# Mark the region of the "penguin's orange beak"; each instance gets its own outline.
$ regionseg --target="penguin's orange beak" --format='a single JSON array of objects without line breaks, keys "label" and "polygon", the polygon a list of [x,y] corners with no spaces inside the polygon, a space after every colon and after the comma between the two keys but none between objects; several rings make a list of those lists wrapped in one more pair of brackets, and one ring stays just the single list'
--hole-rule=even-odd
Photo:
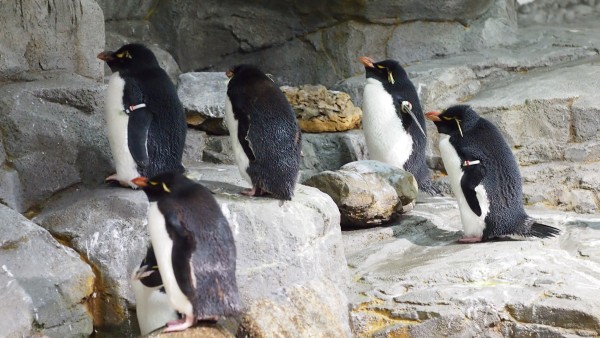
[{"label": "penguin's orange beak", "polygon": [[135,178],[130,181],[139,187],[143,188],[147,186],[148,184],[148,178],[141,176],[136,178]]},{"label": "penguin's orange beak", "polygon": [[112,56],[113,52],[109,51],[103,51],[97,55],[97,58],[105,62],[110,61],[114,59]]},{"label": "penguin's orange beak", "polygon": [[374,61],[372,58],[365,56],[359,58],[358,59],[365,67],[374,68],[374,64],[373,66]]},{"label": "penguin's orange beak", "polygon": [[434,122],[438,122],[441,121],[440,117],[438,116],[442,113],[433,111],[431,112],[427,112],[425,115],[426,118]]}]

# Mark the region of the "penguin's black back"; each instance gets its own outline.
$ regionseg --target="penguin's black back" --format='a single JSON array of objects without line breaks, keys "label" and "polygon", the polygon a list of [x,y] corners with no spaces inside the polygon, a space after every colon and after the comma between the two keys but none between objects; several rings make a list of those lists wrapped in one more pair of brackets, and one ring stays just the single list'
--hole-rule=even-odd
[{"label": "penguin's black back", "polygon": [[[236,250],[234,238],[228,222],[211,192],[202,185],[183,177],[185,182],[177,187],[171,187],[171,192],[158,199],[159,210],[164,214],[167,225],[167,230],[174,242],[173,247],[172,263],[176,278],[181,289],[188,297],[193,305],[195,315],[199,318],[236,315],[240,312],[241,307],[235,274],[236,268]],[[175,217],[183,226],[183,230],[177,230],[172,227],[171,217]],[[195,279],[195,285],[192,284],[191,273]]]},{"label": "penguin's black back", "polygon": [[147,145],[149,161],[147,166],[138,167],[142,176],[151,177],[164,172],[183,172],[182,159],[187,127],[183,106],[177,94],[176,89],[168,75],[159,65],[151,51],[142,45],[132,44],[121,48],[136,51],[136,57],[144,58],[138,61],[143,65],[118,69],[120,75],[125,81],[125,86],[123,102],[126,107],[139,104],[144,102],[152,117],[148,132]]},{"label": "penguin's black back", "polygon": [[544,238],[558,233],[557,229],[534,222],[526,213],[523,206],[522,191],[522,182],[519,168],[515,158],[509,146],[496,126],[489,121],[481,117],[468,106],[456,106],[468,110],[469,117],[464,119],[461,123],[463,135],[455,134],[451,136],[450,141],[461,158],[461,162],[479,160],[484,169],[483,177],[481,181],[485,189],[489,203],[489,211],[485,220],[486,226],[483,233],[483,240],[510,235],[533,236]]},{"label": "penguin's black back", "polygon": [[[417,92],[407,73],[399,63],[393,60],[385,60],[376,64],[385,63],[388,68],[393,70],[394,84],[384,80],[382,83],[386,91],[394,98],[394,102],[397,114],[401,120],[405,130],[410,134],[413,141],[412,150],[411,154],[405,163],[403,169],[412,173],[417,181],[420,190],[432,194],[438,193],[437,189],[434,188],[430,171],[426,162],[427,140],[425,119]],[[410,102],[412,106],[412,111],[420,124],[425,134],[423,134],[412,118],[407,114],[401,112],[401,100]]]},{"label": "penguin's black back", "polygon": [[227,94],[232,104],[234,116],[238,121],[238,130],[247,130],[247,135],[239,135],[240,140],[247,138],[253,157],[249,155],[250,163],[247,171],[254,184],[262,186],[276,197],[285,200],[291,200],[300,165],[301,134],[294,111],[279,87],[262,72],[253,66],[241,65],[234,68],[234,75],[228,85]]}]

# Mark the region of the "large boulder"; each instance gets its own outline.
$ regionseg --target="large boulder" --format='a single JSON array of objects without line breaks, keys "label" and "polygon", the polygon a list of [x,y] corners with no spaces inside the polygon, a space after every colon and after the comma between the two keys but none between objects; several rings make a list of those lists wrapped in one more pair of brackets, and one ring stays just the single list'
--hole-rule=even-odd
[{"label": "large boulder", "polygon": [[0,9],[0,17],[3,33],[0,37],[0,79],[15,78],[22,77],[22,72],[33,72],[59,70],[65,70],[95,79],[101,79],[103,72],[101,63],[95,56],[104,48],[104,34],[98,34],[105,31],[102,11],[94,0],[40,0],[21,2],[5,2]]},{"label": "large boulder", "polygon": [[0,337],[29,337],[38,332],[50,337],[76,337],[89,336],[93,330],[93,316],[91,307],[95,285],[95,277],[90,266],[85,263],[75,251],[59,243],[45,230],[7,207],[0,205],[0,293],[3,299],[0,305]]},{"label": "large boulder", "polygon": [[0,86],[0,132],[2,136],[3,150],[7,153],[0,155],[3,164],[0,168],[0,198],[5,204],[18,211],[23,212],[41,203],[58,191],[79,183],[94,185],[102,182],[112,169],[112,159],[104,129],[103,107],[104,89],[97,82],[74,75],[63,74],[39,81],[4,84]]},{"label": "large boulder", "polygon": [[596,244],[600,238],[598,218],[562,213],[529,211],[531,215],[546,224],[559,227],[563,232],[560,237],[544,240],[504,241],[473,244],[456,244],[462,227],[456,201],[448,199],[435,198],[416,205],[412,215],[388,227],[344,233],[344,244],[354,283],[351,287],[352,318],[355,335],[381,337],[391,336],[416,337],[449,336],[458,337],[490,337],[525,336],[532,337],[597,336],[600,332],[600,303],[595,285],[600,283],[600,262]]},{"label": "large boulder", "polygon": [[34,220],[53,234],[62,239],[92,265],[97,272],[96,291],[94,306],[95,320],[95,330],[98,334],[118,336],[134,336],[138,332],[136,315],[130,313],[130,304],[135,304],[134,295],[131,289],[130,277],[133,270],[138,267],[145,255],[148,238],[146,227],[147,197],[142,191],[113,187],[106,187],[98,189],[74,189],[66,192],[45,207],[43,211]]},{"label": "large boulder", "polygon": [[193,72],[181,74],[179,78],[177,91],[185,110],[188,124],[206,131],[218,134],[223,134],[227,132],[226,126],[222,126],[218,131],[214,132],[214,125],[223,125],[223,120],[225,113],[225,104],[227,97],[227,83],[228,79],[224,72]]}]

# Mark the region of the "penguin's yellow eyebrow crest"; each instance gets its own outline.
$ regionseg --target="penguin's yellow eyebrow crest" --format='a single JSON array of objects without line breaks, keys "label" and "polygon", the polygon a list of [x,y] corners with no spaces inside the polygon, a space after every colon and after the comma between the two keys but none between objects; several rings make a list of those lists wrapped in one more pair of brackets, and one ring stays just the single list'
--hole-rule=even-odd
[{"label": "penguin's yellow eyebrow crest", "polygon": [[162,186],[164,191],[169,193],[171,192],[170,190],[164,182],[163,181]]},{"label": "penguin's yellow eyebrow crest", "polygon": [[386,68],[385,67],[381,65],[377,65],[377,68],[382,69]]},{"label": "penguin's yellow eyebrow crest", "polygon": [[132,58],[131,54],[127,51],[123,51],[123,52],[116,54],[117,59],[118,58],[122,58],[124,57],[127,58],[132,59]]}]

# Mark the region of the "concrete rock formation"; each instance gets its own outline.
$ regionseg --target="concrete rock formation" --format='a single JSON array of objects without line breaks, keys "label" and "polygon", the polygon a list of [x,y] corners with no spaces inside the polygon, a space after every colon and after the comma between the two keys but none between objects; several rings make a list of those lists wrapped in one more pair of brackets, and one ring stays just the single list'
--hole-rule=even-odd
[{"label": "concrete rock formation", "polygon": [[317,86],[306,85],[298,87],[293,87],[285,86],[281,88],[296,114],[300,128],[304,132],[316,133],[345,131],[359,128],[361,123],[362,113],[361,109],[353,104],[348,94],[337,91],[329,91],[326,87],[319,85]]}]

